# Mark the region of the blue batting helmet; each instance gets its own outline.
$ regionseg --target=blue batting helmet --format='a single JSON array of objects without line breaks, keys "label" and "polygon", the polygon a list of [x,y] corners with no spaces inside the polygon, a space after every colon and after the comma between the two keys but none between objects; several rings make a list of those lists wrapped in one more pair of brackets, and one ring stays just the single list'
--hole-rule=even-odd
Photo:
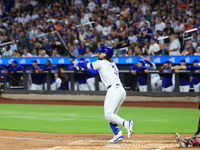
[{"label": "blue batting helmet", "polygon": [[109,47],[105,46],[102,46],[100,50],[97,52],[105,53],[111,58],[113,54],[113,49]]}]

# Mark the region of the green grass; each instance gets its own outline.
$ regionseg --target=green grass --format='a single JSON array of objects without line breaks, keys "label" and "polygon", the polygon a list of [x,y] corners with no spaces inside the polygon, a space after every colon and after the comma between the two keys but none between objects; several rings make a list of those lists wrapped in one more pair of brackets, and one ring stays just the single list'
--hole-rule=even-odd
[{"label": "green grass", "polygon": [[[37,131],[41,132],[64,133],[111,133],[111,131],[107,121],[104,120],[103,111],[103,106],[86,106],[52,105],[38,105],[16,104],[0,104],[0,129],[9,130]],[[153,108],[131,107],[121,107],[118,115],[125,119],[133,119],[135,123],[134,129],[134,133],[173,133],[177,132],[182,133],[193,133],[196,131],[198,122],[199,112],[197,109],[169,108]],[[121,126],[119,127],[124,131],[126,130]]]}]

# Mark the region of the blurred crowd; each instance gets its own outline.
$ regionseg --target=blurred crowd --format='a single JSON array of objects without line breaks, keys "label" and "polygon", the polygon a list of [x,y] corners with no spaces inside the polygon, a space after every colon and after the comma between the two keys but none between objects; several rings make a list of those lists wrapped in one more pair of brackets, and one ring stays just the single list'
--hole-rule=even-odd
[{"label": "blurred crowd", "polygon": [[95,56],[98,49],[102,46],[109,46],[114,48],[114,56],[133,56],[156,55],[200,55],[200,2],[197,0],[144,0],[141,1],[137,0],[59,0],[55,1],[45,0],[41,1],[33,0],[0,0],[0,39],[1,57],[54,57],[67,56],[67,53],[56,36],[54,35],[54,31],[59,32],[70,51],[73,56],[84,56],[88,57]]}]

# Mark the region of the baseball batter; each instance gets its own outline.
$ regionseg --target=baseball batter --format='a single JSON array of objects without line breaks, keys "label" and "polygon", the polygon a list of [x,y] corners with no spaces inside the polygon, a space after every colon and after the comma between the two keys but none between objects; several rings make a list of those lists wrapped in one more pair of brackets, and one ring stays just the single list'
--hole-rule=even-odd
[{"label": "baseball batter", "polygon": [[117,114],[120,107],[124,101],[126,97],[126,93],[120,80],[119,75],[118,69],[115,63],[111,58],[114,50],[106,46],[103,46],[98,52],[98,60],[94,62],[90,63],[82,62],[82,63],[77,61],[77,60],[73,61],[73,64],[85,68],[98,70],[99,72],[100,77],[104,85],[107,89],[107,92],[104,103],[104,114],[105,118],[109,123],[112,130],[114,134],[114,137],[107,142],[111,143],[115,143],[119,141],[120,140],[124,139],[124,136],[122,135],[122,131],[119,129],[118,124],[123,125],[126,129],[128,133],[128,138],[131,138],[132,134],[133,121],[131,120],[128,121],[118,116]]}]

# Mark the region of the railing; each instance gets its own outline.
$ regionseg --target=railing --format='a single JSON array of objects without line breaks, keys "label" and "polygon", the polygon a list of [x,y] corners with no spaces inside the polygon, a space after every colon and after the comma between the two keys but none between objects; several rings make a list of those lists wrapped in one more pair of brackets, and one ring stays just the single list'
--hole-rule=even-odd
[{"label": "railing", "polygon": [[[175,92],[179,92],[179,74],[191,74],[189,73],[196,74],[200,74],[200,70],[180,70],[177,69],[173,70],[145,70],[142,72],[139,73],[144,73],[148,74],[147,82],[147,86],[148,92],[151,91],[151,74],[175,74]],[[87,74],[76,70],[50,70],[48,71],[43,71],[42,73],[46,74],[47,82],[47,91],[50,91],[50,74],[58,73],[61,74],[68,74],[70,78],[71,90],[72,91],[74,91],[74,75],[77,74]],[[23,90],[27,90],[28,88],[27,84],[28,80],[28,75],[34,73],[39,73],[35,70],[21,70],[14,73],[19,73],[23,74]],[[3,80],[1,84],[1,92],[7,91],[6,90],[6,78],[7,74],[12,74],[15,72],[9,72],[6,70],[2,70],[0,71],[1,79]],[[129,70],[119,70],[120,78],[122,82],[123,85],[125,85],[125,80],[126,74],[131,74]],[[95,90],[98,91],[99,91],[99,87],[98,83],[99,79],[99,76],[95,76]]]}]

